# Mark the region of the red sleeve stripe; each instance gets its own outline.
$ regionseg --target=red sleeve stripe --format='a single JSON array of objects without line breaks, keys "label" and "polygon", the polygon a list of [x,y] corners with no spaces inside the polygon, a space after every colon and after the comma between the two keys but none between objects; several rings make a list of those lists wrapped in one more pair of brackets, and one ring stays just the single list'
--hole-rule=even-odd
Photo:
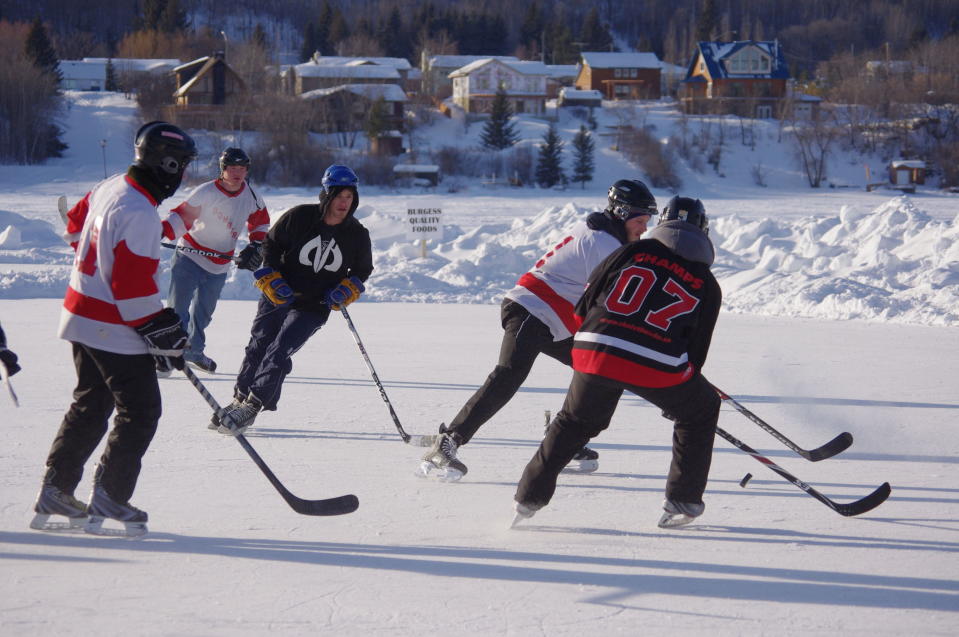
[{"label": "red sleeve stripe", "polygon": [[113,277],[111,287],[115,299],[120,300],[134,299],[151,296],[158,293],[157,283],[154,277],[159,263],[158,259],[138,255],[131,251],[124,239],[114,249],[114,263],[112,273]]},{"label": "red sleeve stripe", "polygon": [[571,334],[575,334],[580,324],[574,319],[574,305],[560,296],[544,282],[528,272],[518,279],[517,284],[527,289],[547,304],[560,319]]},{"label": "red sleeve stripe", "polygon": [[690,363],[680,372],[664,372],[629,361],[604,351],[578,348],[574,346],[572,353],[572,366],[576,371],[593,374],[632,385],[651,388],[659,388],[675,386],[687,381],[693,376],[695,369]]},{"label": "red sleeve stripe", "polygon": [[247,228],[250,241],[262,241],[265,237],[269,229],[270,218],[266,208],[261,208],[249,216],[247,220]]},{"label": "red sleeve stripe", "polygon": [[82,294],[68,286],[64,301],[64,308],[72,314],[103,323],[118,324],[127,324],[120,315],[118,308],[111,303]]}]

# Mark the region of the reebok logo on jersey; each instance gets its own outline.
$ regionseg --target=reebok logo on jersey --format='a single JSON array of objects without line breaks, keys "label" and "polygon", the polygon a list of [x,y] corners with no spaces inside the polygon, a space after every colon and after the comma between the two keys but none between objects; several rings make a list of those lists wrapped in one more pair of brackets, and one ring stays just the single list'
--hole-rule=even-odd
[{"label": "reebok logo on jersey", "polygon": [[323,241],[321,236],[317,236],[312,240],[303,245],[299,254],[299,261],[302,265],[311,266],[316,274],[322,269],[333,271],[339,270],[343,262],[342,254],[335,240]]}]

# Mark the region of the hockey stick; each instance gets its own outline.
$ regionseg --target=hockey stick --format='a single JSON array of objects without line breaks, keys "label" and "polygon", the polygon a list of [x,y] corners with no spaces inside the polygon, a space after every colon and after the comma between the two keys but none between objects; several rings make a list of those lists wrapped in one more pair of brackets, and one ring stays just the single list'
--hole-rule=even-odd
[{"label": "hockey stick", "polygon": [[4,363],[0,361],[0,378],[6,387],[13,402],[15,407],[20,407],[19,402],[9,377],[9,374]]},{"label": "hockey stick", "polygon": [[161,242],[161,246],[172,249],[201,255],[203,256],[212,257],[233,261],[238,261],[239,257],[234,255],[229,255],[210,250],[206,250],[164,242]]},{"label": "hockey stick", "polygon": [[790,449],[807,460],[814,462],[829,458],[836,455],[851,446],[853,439],[852,435],[845,431],[823,445],[811,450],[807,450],[800,447],[760,418],[755,414],[717,387],[713,387],[723,401],[731,404],[734,408]]},{"label": "hockey stick", "polygon": [[68,223],[68,216],[69,208],[67,202],[66,196],[60,195],[57,201],[58,211],[61,218],[65,227]]},{"label": "hockey stick", "polygon": [[414,446],[428,447],[433,444],[435,436],[431,435],[425,436],[420,435],[412,436],[404,430],[366,351],[353,322],[345,306],[341,306],[339,311],[345,319],[356,343],[371,373],[373,379],[383,400],[386,404],[395,426],[403,441]]},{"label": "hockey stick", "polygon": [[825,504],[843,516],[855,516],[876,508],[888,498],[891,492],[891,488],[888,482],[883,483],[874,491],[861,499],[848,503],[838,503],[828,498],[806,483],[800,480],[721,428],[717,428],[716,433],[739,449],[749,454],[755,459],[808,494]]},{"label": "hockey stick", "polygon": [[[234,434],[235,438],[250,456],[271,483],[295,512],[305,515],[320,516],[330,516],[350,513],[356,510],[359,505],[358,498],[351,494],[332,498],[316,500],[306,500],[293,495],[279,480],[242,434]],[[188,366],[184,366],[182,371],[197,390],[219,417],[222,423],[228,423],[233,430],[233,424],[231,418],[219,404]]]}]

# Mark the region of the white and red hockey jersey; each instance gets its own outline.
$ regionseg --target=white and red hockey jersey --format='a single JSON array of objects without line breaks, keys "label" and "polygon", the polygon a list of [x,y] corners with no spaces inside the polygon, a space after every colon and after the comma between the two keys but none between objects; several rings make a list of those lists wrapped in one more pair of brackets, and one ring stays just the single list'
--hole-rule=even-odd
[{"label": "white and red hockey jersey", "polygon": [[566,339],[576,332],[578,324],[574,317],[574,306],[581,297],[590,275],[596,266],[623,244],[615,237],[605,231],[590,228],[584,221],[538,261],[531,270],[520,277],[515,287],[506,294],[506,298],[518,303],[549,327],[555,341]]},{"label": "white and red hockey jersey", "polygon": [[132,327],[144,322],[163,309],[157,278],[160,250],[161,226],[156,207],[157,203],[148,192],[127,175],[118,174],[101,182],[69,211],[65,237],[76,252],[73,269],[62,309],[58,334],[60,338],[98,349],[121,354],[147,354],[146,344]]},{"label": "white and red hockey jersey", "polygon": [[[219,179],[200,184],[185,201],[172,210],[163,222],[163,236],[171,240],[180,239],[177,244],[232,256],[244,224],[250,241],[263,241],[269,228],[270,218],[264,202],[244,183],[238,192],[230,192],[223,187]],[[219,274],[229,271],[230,260],[182,251],[180,256],[190,258],[207,271],[214,274]]]}]

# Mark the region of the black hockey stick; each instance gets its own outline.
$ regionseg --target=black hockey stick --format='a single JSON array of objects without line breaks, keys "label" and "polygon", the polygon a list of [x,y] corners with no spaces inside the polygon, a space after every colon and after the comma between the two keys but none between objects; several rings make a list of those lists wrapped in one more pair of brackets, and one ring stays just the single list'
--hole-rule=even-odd
[{"label": "black hockey stick", "polygon": [[716,433],[739,449],[749,454],[755,459],[808,494],[825,504],[843,516],[855,516],[869,511],[877,507],[887,499],[892,491],[888,482],[883,483],[873,492],[861,499],[848,503],[838,503],[823,495],[811,486],[800,480],[721,428],[717,428]]},{"label": "black hockey stick", "polygon": [[[279,480],[242,434],[234,434],[235,438],[250,456],[271,483],[295,512],[305,515],[318,516],[330,516],[351,513],[357,509],[359,505],[358,498],[354,495],[350,494],[332,498],[316,500],[306,500],[293,495]],[[185,366],[182,371],[210,406],[216,413],[222,423],[228,423],[232,429],[232,421],[229,416],[189,367]]]},{"label": "black hockey stick", "polygon": [[172,249],[201,255],[203,256],[219,258],[224,260],[237,261],[239,256],[225,254],[210,250],[201,249],[164,242],[161,242],[161,246]]},{"label": "black hockey stick", "polygon": [[370,371],[374,382],[377,386],[380,394],[383,400],[386,404],[394,424],[403,441],[414,446],[418,446],[427,447],[432,445],[435,438],[433,435],[424,436],[418,435],[413,437],[404,430],[367,353],[353,322],[345,307],[341,306],[339,311],[345,319],[356,343]]},{"label": "black hockey stick", "polygon": [[734,408],[790,449],[807,460],[814,462],[829,458],[836,455],[851,446],[853,439],[852,435],[845,431],[823,445],[811,450],[803,449],[782,434],[741,404],[717,387],[713,387],[723,401],[731,404]]}]

